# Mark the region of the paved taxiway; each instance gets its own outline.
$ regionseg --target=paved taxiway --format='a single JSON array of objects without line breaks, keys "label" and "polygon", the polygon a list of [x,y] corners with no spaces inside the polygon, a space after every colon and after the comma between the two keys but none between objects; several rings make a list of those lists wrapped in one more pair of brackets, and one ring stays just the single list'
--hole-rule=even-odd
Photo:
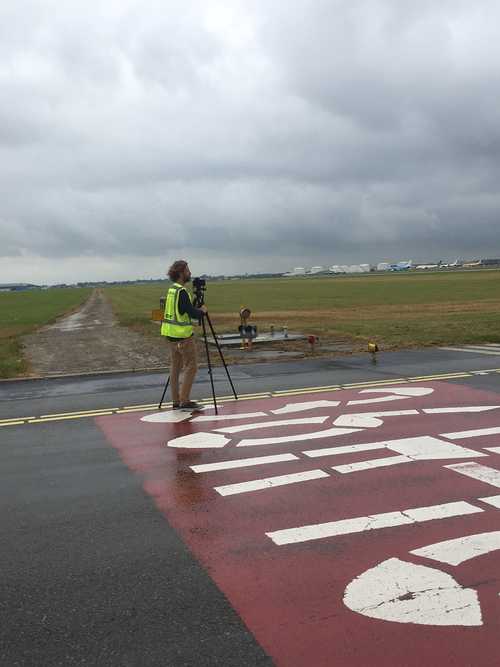
[{"label": "paved taxiway", "polygon": [[[162,390],[163,376],[157,373],[114,374],[0,383],[0,453],[2,549],[0,553],[0,665],[272,665],[268,643],[265,651],[228,600],[229,594],[215,585],[208,569],[192,556],[193,548],[184,534],[182,539],[145,489],[141,472],[124,464],[122,451],[106,437],[102,419],[117,420],[128,412],[127,420],[153,410]],[[250,413],[255,395],[261,410],[266,398],[312,396],[311,388],[357,389],[402,383],[415,386],[437,381],[500,394],[500,357],[439,350],[428,350],[380,354],[377,365],[366,355],[231,368],[232,378]],[[205,370],[201,369],[192,396],[207,399],[211,393]],[[217,395],[231,394],[222,369],[216,369]],[[307,656],[301,656],[296,664],[307,664]],[[273,659],[281,665],[280,654],[278,648]],[[489,664],[487,656],[476,664]],[[286,618],[277,621],[281,628]]]}]

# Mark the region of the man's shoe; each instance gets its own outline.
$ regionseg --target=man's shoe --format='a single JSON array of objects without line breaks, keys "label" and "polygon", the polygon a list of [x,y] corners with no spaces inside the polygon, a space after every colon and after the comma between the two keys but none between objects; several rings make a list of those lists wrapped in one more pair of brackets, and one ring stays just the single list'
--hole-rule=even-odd
[{"label": "man's shoe", "polygon": [[201,410],[203,406],[200,404],[194,401],[181,402],[179,408],[182,410]]},{"label": "man's shoe", "polygon": [[172,405],[172,409],[175,410],[180,408],[180,403],[178,402],[173,402]]}]

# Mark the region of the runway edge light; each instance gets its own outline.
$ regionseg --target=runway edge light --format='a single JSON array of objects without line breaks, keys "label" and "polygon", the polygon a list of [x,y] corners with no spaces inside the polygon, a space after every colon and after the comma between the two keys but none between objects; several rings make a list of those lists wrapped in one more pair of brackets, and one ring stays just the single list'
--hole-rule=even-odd
[{"label": "runway edge light", "polygon": [[368,352],[371,354],[372,358],[372,362],[375,363],[377,362],[377,353],[379,350],[377,343],[371,340],[368,344]]}]

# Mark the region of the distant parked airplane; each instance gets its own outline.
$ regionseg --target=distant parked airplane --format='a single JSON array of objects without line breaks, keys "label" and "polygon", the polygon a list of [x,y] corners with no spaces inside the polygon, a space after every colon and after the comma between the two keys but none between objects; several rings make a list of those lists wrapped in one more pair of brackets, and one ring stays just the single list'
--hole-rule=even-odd
[{"label": "distant parked airplane", "polygon": [[405,271],[411,269],[413,265],[413,261],[411,260],[407,260],[409,261],[401,261],[395,264],[391,264],[390,266],[390,270],[393,271]]}]

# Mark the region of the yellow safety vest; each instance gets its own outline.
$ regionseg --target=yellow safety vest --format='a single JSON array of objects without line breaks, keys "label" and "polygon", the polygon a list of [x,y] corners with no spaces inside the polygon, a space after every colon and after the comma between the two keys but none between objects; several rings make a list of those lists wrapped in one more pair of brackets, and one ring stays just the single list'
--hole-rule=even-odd
[{"label": "yellow safety vest", "polygon": [[167,293],[164,315],[161,327],[161,335],[176,338],[189,338],[193,333],[193,327],[190,316],[186,313],[181,315],[179,312],[178,306],[180,291],[186,288],[178,283],[174,283],[169,289]]}]

